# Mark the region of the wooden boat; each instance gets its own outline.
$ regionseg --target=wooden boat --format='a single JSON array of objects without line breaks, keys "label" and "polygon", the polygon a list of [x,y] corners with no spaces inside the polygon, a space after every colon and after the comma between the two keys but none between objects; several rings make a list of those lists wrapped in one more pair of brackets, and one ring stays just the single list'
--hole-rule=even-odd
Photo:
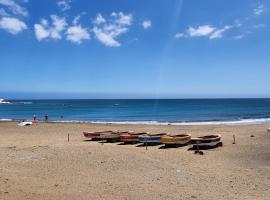
[{"label": "wooden boat", "polygon": [[138,137],[139,141],[139,142],[144,143],[161,143],[161,137],[167,134],[165,133],[158,133],[154,134],[156,133],[153,134],[149,133],[145,135],[141,135]]},{"label": "wooden boat", "polygon": [[196,143],[197,144],[193,146],[196,146],[202,147],[205,146],[212,147],[217,145],[219,144],[221,139],[221,135],[208,135],[204,136],[201,136],[196,138],[192,138],[192,142]]},{"label": "wooden boat", "polygon": [[161,142],[166,145],[175,144],[184,144],[188,143],[191,139],[191,134],[169,134],[161,137]]},{"label": "wooden boat", "polygon": [[130,132],[127,131],[112,131],[114,132],[101,133],[99,137],[98,138],[102,140],[111,141],[116,141],[120,140],[120,135],[126,134]]},{"label": "wooden boat", "polygon": [[113,133],[113,131],[101,131],[97,132],[83,132],[84,137],[91,139],[100,139],[98,138],[102,135],[100,134],[107,134],[105,133],[109,134],[107,133]]},{"label": "wooden boat", "polygon": [[141,135],[144,135],[148,133],[146,132],[136,132],[138,133],[134,132],[130,132],[127,134],[120,135],[120,141],[125,142],[139,142],[139,138],[137,138]]}]

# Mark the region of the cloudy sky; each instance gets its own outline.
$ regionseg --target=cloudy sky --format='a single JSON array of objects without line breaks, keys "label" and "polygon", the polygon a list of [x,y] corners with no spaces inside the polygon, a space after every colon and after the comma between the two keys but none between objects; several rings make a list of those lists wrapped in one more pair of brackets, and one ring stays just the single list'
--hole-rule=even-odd
[{"label": "cloudy sky", "polygon": [[266,0],[136,0],[67,0],[0,0],[0,96],[12,98],[129,98],[171,98],[194,97],[270,97],[270,36],[270,2]]}]

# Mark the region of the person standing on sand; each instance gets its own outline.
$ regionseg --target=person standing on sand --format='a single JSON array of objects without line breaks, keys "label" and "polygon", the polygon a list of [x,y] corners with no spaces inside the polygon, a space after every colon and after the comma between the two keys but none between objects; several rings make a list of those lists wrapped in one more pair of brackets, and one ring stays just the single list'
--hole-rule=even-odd
[{"label": "person standing on sand", "polygon": [[35,120],[37,119],[35,113],[33,116],[33,121],[37,121]]},{"label": "person standing on sand", "polygon": [[48,114],[45,114],[45,122],[48,122]]}]

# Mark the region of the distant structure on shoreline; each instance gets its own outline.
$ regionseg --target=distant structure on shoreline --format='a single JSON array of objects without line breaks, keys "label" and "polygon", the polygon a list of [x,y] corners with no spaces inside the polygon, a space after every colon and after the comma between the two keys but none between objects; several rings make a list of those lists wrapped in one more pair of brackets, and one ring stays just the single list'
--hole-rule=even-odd
[{"label": "distant structure on shoreline", "polygon": [[10,102],[3,100],[5,99],[0,99],[0,104],[12,104]]}]

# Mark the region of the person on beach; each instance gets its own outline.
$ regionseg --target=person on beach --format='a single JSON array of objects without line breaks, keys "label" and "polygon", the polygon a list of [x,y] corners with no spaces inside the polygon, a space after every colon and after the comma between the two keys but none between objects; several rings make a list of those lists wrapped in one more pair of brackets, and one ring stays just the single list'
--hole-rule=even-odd
[{"label": "person on beach", "polygon": [[45,122],[48,122],[48,114],[45,114]]},{"label": "person on beach", "polygon": [[32,124],[33,122],[33,124],[37,124],[38,122],[36,115],[34,113],[33,118]]}]

